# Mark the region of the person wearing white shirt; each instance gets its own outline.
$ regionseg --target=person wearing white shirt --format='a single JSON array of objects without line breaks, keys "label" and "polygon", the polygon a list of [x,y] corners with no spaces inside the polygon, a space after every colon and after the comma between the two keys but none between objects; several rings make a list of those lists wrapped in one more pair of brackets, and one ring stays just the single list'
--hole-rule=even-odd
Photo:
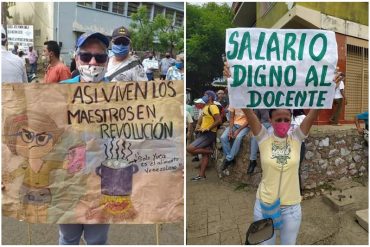
[{"label": "person wearing white shirt", "polygon": [[332,115],[330,119],[330,123],[333,125],[340,125],[338,122],[339,116],[342,110],[343,103],[343,101],[345,105],[347,105],[346,96],[345,98],[344,89],[344,83],[343,81],[345,77],[344,73],[340,72],[339,72],[335,80],[336,85],[335,90],[335,92],[333,104],[333,109],[335,105],[335,110],[334,110]]},{"label": "person wearing white shirt", "polygon": [[153,70],[159,69],[158,68],[158,62],[154,57],[152,52],[149,52],[147,58],[143,60],[142,64],[143,64],[148,80],[150,81],[154,80],[154,74]]},{"label": "person wearing white shirt", "polygon": [[2,43],[1,52],[1,61],[2,65],[1,74],[2,82],[5,83],[23,83],[21,82],[28,83],[26,69],[21,58],[9,51],[7,51],[6,47],[5,47],[7,43],[7,38],[5,30],[2,25],[1,30],[1,45]]}]

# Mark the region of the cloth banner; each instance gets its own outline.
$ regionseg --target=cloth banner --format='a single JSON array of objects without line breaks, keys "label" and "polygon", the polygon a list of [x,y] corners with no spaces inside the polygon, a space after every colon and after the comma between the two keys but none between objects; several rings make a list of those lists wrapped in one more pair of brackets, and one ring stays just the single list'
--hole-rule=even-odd
[{"label": "cloth banner", "polygon": [[183,221],[183,130],[183,81],[153,81],[145,82],[89,83],[67,84],[2,84],[2,181],[5,188],[2,192],[2,207],[3,215],[33,223],[56,223],[60,224],[77,223],[89,224],[104,223],[127,224],[145,224]]},{"label": "cloth banner", "polygon": [[226,57],[229,65],[231,76],[228,80],[228,85],[231,107],[240,108],[279,108],[300,109],[304,108],[315,109],[331,109],[335,91],[334,75],[337,63],[337,45],[334,32],[321,30],[307,29],[271,29],[249,28],[234,28],[226,30]]}]

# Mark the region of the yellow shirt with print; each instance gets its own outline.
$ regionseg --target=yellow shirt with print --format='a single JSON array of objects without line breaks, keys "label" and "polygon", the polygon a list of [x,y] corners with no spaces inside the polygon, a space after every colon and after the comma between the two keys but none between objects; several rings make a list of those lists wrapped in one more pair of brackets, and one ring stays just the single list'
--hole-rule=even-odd
[{"label": "yellow shirt with print", "polygon": [[257,198],[266,203],[272,204],[278,197],[279,179],[282,166],[283,166],[283,172],[281,182],[280,195],[281,205],[290,205],[299,204],[301,201],[298,172],[300,159],[300,154],[301,144],[305,137],[299,126],[289,134],[287,138],[280,138],[274,135],[274,133],[269,133],[263,125],[260,132],[256,137],[259,147],[261,160],[262,174],[262,179],[257,192]]},{"label": "yellow shirt with print", "polygon": [[[213,116],[219,114],[220,114],[220,112],[217,106],[213,104],[209,105],[207,105],[202,109],[203,113],[203,114],[201,126],[202,129],[208,129],[215,121]],[[210,131],[216,132],[217,131],[217,127],[215,127]],[[210,114],[211,112],[211,116]]]}]

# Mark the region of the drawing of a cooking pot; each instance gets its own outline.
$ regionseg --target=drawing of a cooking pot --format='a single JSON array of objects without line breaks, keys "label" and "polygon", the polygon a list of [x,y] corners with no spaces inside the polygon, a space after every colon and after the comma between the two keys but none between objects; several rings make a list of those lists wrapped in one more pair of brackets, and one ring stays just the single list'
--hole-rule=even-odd
[{"label": "drawing of a cooking pot", "polygon": [[136,164],[131,164],[124,160],[105,160],[101,165],[96,168],[96,174],[101,177],[101,188],[102,194],[106,195],[115,196],[124,196],[131,195],[132,191],[132,182],[133,176],[139,169]]}]

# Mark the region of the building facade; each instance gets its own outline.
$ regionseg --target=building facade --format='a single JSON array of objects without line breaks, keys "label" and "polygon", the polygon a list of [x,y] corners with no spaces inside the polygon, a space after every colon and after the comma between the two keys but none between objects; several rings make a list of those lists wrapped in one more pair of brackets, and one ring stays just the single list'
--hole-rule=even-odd
[{"label": "building facade", "polygon": [[[346,74],[345,85],[345,93],[348,103],[343,109],[340,120],[342,122],[352,122],[354,118],[355,114],[368,110],[368,2],[272,2],[234,2],[232,6],[235,15],[233,20],[233,24],[238,27],[249,27],[293,29],[322,29],[335,31],[338,48],[338,66],[340,70]],[[332,110],[322,110],[318,119],[318,123],[323,124],[328,123]]]},{"label": "building facade", "polygon": [[42,52],[44,42],[48,40],[53,40],[58,41],[61,47],[61,57],[64,62],[68,64],[75,48],[76,40],[82,33],[94,31],[110,36],[115,28],[122,26],[129,27],[131,20],[131,14],[136,13],[139,6],[146,5],[148,10],[148,16],[152,21],[157,15],[162,14],[172,17],[174,25],[179,27],[183,26],[184,16],[184,4],[179,2],[102,2],[12,2],[8,9],[12,18],[7,20],[7,24],[34,25],[34,45],[38,52]]}]

